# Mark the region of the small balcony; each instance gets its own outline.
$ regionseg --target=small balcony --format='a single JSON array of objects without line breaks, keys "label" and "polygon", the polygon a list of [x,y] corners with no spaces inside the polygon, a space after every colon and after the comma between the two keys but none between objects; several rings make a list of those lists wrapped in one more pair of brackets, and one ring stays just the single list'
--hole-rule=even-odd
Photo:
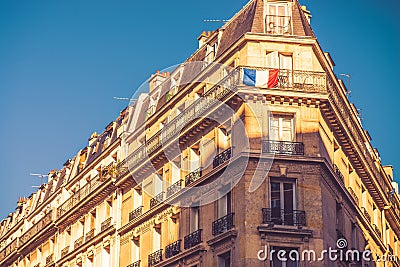
[{"label": "small balcony", "polygon": [[52,264],[54,261],[54,255],[52,254],[48,256],[47,255],[45,262],[46,266]]},{"label": "small balcony", "polygon": [[143,206],[139,206],[139,207],[135,209],[131,212],[129,214],[129,222],[133,221],[134,220],[140,216],[142,215]]},{"label": "small balcony", "polygon": [[202,230],[200,229],[196,231],[195,231],[184,237],[184,249],[188,249],[193,247],[201,243],[202,242],[201,233]]},{"label": "small balcony", "polygon": [[335,174],[339,177],[340,181],[344,182],[344,177],[338,166],[335,164],[333,165]]},{"label": "small balcony", "polygon": [[358,206],[359,204],[359,199],[355,192],[354,191],[351,187],[348,187],[348,190],[350,194],[353,199],[357,204]]},{"label": "small balcony", "polygon": [[199,168],[194,171],[193,171],[187,175],[185,177],[185,186],[187,186],[197,180],[201,178],[202,174],[202,170],[203,169]]},{"label": "small balcony", "polygon": [[65,257],[69,252],[69,246],[66,246],[63,250],[62,248],[61,254],[61,258]]},{"label": "small balcony", "polygon": [[175,242],[167,246],[166,245],[165,252],[165,258],[170,258],[180,253],[181,251],[181,240],[179,240]]},{"label": "small balcony", "polygon": [[166,196],[167,198],[177,193],[181,190],[182,186],[182,180],[179,180],[167,188]]},{"label": "small balcony", "polygon": [[233,149],[229,148],[216,156],[213,161],[213,168],[215,168],[228,161],[229,161],[232,156],[232,150]]},{"label": "small balcony", "polygon": [[111,217],[107,219],[101,223],[101,230],[102,232],[106,230],[110,227],[111,227],[111,222],[112,218]]},{"label": "small balcony", "polygon": [[155,265],[156,264],[161,262],[162,260],[162,249],[159,250],[148,255],[148,265],[151,266]]},{"label": "small balcony", "polygon": [[150,200],[150,209],[151,209],[163,202],[164,198],[164,192],[162,192],[160,193],[151,199]]},{"label": "small balcony", "polygon": [[214,236],[225,232],[233,228],[234,226],[234,213],[230,213],[220,218],[212,223],[212,233]]},{"label": "small balcony", "polygon": [[74,249],[76,249],[82,245],[84,240],[83,236],[79,238],[74,242]]},{"label": "small balcony", "polygon": [[262,152],[265,153],[273,154],[288,155],[304,155],[304,144],[300,142],[277,141],[268,140],[263,140],[262,143]]},{"label": "small balcony", "polygon": [[369,213],[365,207],[363,207],[363,213],[368,222],[371,223],[372,219],[371,221],[371,217]]},{"label": "small balcony", "polygon": [[269,224],[273,223],[275,225],[282,225],[295,226],[299,227],[306,226],[306,216],[305,211],[299,210],[286,211],[282,209],[277,209],[263,208],[262,211],[262,223],[265,224]]},{"label": "small balcony", "polygon": [[91,240],[92,238],[93,240],[95,229],[91,229],[91,230],[87,232],[85,238],[85,242],[87,242]]},{"label": "small balcony", "polygon": [[127,267],[140,267],[140,265],[141,261],[139,260],[135,262],[128,265]]}]

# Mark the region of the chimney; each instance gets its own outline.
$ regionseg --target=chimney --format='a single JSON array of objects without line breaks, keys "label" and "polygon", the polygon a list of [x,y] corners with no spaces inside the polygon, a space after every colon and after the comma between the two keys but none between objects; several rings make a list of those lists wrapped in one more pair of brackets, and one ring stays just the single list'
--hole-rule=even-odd
[{"label": "chimney", "polygon": [[162,73],[158,70],[157,69],[156,74],[152,74],[149,80],[149,88],[150,92],[151,92],[156,88],[170,76],[170,73],[168,72],[162,72]]},{"label": "chimney", "polygon": [[309,24],[311,24],[311,20],[312,16],[310,11],[306,9],[308,8],[306,6],[302,6],[302,10],[304,14],[307,19]]}]

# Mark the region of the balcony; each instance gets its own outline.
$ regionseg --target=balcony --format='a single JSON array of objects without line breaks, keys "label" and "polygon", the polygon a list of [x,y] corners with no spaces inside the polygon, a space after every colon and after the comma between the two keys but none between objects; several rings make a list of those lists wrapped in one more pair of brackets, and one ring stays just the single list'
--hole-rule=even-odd
[{"label": "balcony", "polygon": [[40,263],[36,263],[38,264],[34,265],[34,267],[40,267]]},{"label": "balcony", "polygon": [[202,242],[201,233],[202,230],[200,229],[196,231],[195,231],[184,237],[184,249],[188,249],[193,247],[201,243]]},{"label": "balcony", "polygon": [[225,232],[233,228],[234,227],[234,223],[233,221],[234,217],[234,213],[230,213],[220,218],[212,223],[212,233],[214,236]]},{"label": "balcony", "polygon": [[350,194],[353,199],[357,204],[358,206],[359,204],[359,199],[355,192],[354,191],[351,187],[348,187],[348,190]]},{"label": "balcony", "polygon": [[101,230],[102,232],[106,230],[111,227],[111,223],[112,219],[111,217],[107,219],[101,223]]},{"label": "balcony", "polygon": [[161,262],[162,260],[162,249],[159,250],[148,255],[148,265],[151,266],[155,265],[156,264]]},{"label": "balcony", "polygon": [[228,161],[229,161],[232,156],[232,150],[233,149],[229,148],[216,156],[213,161],[213,168],[215,168],[224,163]]},{"label": "balcony", "polygon": [[4,260],[7,257],[15,252],[20,245],[20,239],[16,238],[10,243],[1,251],[0,256],[0,261]]},{"label": "balcony", "polygon": [[150,209],[151,209],[163,202],[164,198],[164,192],[162,192],[160,193],[151,199],[150,200]]},{"label": "balcony", "polygon": [[282,209],[277,209],[263,208],[262,211],[262,223],[265,224],[270,224],[272,223],[276,225],[282,225],[295,226],[299,227],[306,226],[306,216],[305,211],[299,210],[286,211]]},{"label": "balcony", "polygon": [[299,142],[278,141],[264,140],[262,142],[262,152],[265,153],[273,154],[288,155],[304,155],[304,144]]},{"label": "balcony", "polygon": [[[250,66],[243,66],[235,69],[226,76],[211,88],[200,98],[195,101],[172,120],[165,125],[162,130],[153,135],[146,143],[137,148],[122,162],[118,164],[119,179],[125,175],[128,171],[125,165],[136,166],[150,157],[153,152],[162,151],[163,146],[179,136],[181,131],[182,127],[186,125],[198,117],[199,114],[206,115],[218,105],[219,101],[223,102],[238,91],[239,85],[242,85],[241,78],[243,68],[262,70],[267,70],[267,68],[254,67]],[[327,93],[327,82],[326,73],[322,72],[303,71],[293,70],[295,71],[281,70],[279,76],[278,88],[284,90],[296,91],[314,93]]]},{"label": "balcony", "polygon": [[47,255],[45,262],[46,265],[49,265],[53,263],[54,261],[54,255],[52,254],[48,256]]},{"label": "balcony", "polygon": [[363,212],[365,217],[370,224],[372,220],[371,221],[371,217],[369,213],[365,207],[363,207]]},{"label": "balcony", "polygon": [[379,237],[381,238],[382,236],[382,234],[379,228],[376,224],[373,225],[374,229],[374,230]]},{"label": "balcony", "polygon": [[95,229],[91,229],[91,230],[87,232],[85,238],[85,242],[87,242],[91,240],[92,238],[93,240]]},{"label": "balcony", "polygon": [[89,183],[85,185],[81,188],[74,194],[61,205],[57,210],[57,218],[60,218],[70,210],[75,207],[83,200],[87,199],[87,196],[91,193],[97,189],[103,184],[112,178],[111,177],[110,175],[106,174],[105,176],[99,176],[99,175],[92,179]]},{"label": "balcony", "polygon": [[267,15],[265,19],[265,23],[266,23],[265,27],[266,31],[267,34],[278,35],[291,35],[292,33],[291,16],[268,15]]},{"label": "balcony", "polygon": [[344,182],[344,177],[338,166],[335,164],[333,165],[335,174],[339,177],[340,181]]},{"label": "balcony", "polygon": [[76,249],[80,247],[83,243],[84,239],[83,236],[79,238],[74,242],[74,249]]},{"label": "balcony", "polygon": [[52,221],[52,211],[51,211],[48,213],[28,230],[21,236],[20,241],[20,245],[22,245],[33,239],[38,233],[49,225]]},{"label": "balcony", "polygon": [[69,252],[69,246],[66,246],[63,250],[62,248],[61,254],[61,258],[65,257]]},{"label": "balcony", "polygon": [[201,178],[202,174],[202,170],[203,169],[199,168],[194,171],[193,171],[187,175],[185,177],[185,186],[187,186],[200,178]]},{"label": "balcony", "polygon": [[180,180],[176,182],[167,188],[166,196],[167,198],[177,193],[181,190],[182,186],[182,180]]},{"label": "balcony", "polygon": [[140,267],[140,265],[141,261],[139,260],[135,262],[128,265],[127,267]]},{"label": "balcony", "polygon": [[133,211],[129,213],[129,222],[133,221],[134,220],[143,214],[142,213],[143,206],[140,206],[134,210]]},{"label": "balcony", "polygon": [[175,242],[167,246],[166,245],[165,252],[165,258],[170,258],[180,253],[181,251],[181,240],[179,240]]}]

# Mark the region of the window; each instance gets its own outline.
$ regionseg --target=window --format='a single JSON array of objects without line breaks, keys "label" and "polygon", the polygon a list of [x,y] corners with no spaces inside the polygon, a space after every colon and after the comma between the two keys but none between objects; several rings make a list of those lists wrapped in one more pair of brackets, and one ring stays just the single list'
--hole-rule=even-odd
[{"label": "window", "polygon": [[269,140],[280,141],[290,141],[288,142],[294,141],[295,130],[294,129],[294,116],[290,114],[272,114],[271,112],[270,119]]},{"label": "window", "polygon": [[198,207],[191,207],[190,210],[190,218],[189,216],[190,224],[190,233],[194,232],[198,230],[199,230],[200,222],[200,207],[196,206]]},{"label": "window", "polygon": [[161,249],[161,229],[159,228],[154,228],[153,235],[153,251],[157,251]]},{"label": "window", "polygon": [[[278,247],[271,247],[271,250],[272,258],[270,259],[271,263],[271,267],[298,267],[299,265],[299,252],[298,248]],[[279,251],[284,251],[284,253],[283,253]],[[279,257],[278,259],[278,255],[279,253]]]},{"label": "window", "polygon": [[275,224],[282,225],[295,225],[295,221],[294,210],[296,210],[296,203],[297,205],[296,196],[296,180],[285,180],[271,179],[270,188],[270,195],[271,219]]},{"label": "window", "polygon": [[133,239],[132,244],[132,261],[133,263],[138,261],[139,259],[140,261],[140,246],[139,239],[137,240]]},{"label": "window", "polygon": [[[231,192],[229,192],[222,196],[221,195],[218,197],[220,197],[217,202],[218,202],[218,218],[224,217],[225,216],[231,213]],[[219,194],[223,194],[226,192],[224,190],[223,192],[219,192]]]},{"label": "window", "polygon": [[267,5],[266,28],[266,32],[270,34],[291,34],[291,20],[288,5],[283,3],[281,4],[269,4]]},{"label": "window", "polygon": [[336,203],[336,227],[338,236],[337,237],[338,239],[343,238],[344,224],[344,212],[341,203]]},{"label": "window", "polygon": [[230,267],[231,265],[231,260],[230,251],[223,254],[219,255],[218,256],[218,265],[216,266],[221,267]]}]

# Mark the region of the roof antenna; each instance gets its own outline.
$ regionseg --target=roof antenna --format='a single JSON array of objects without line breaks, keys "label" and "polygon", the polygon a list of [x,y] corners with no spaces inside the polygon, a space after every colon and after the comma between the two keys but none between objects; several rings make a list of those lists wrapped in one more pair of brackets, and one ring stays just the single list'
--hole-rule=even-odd
[{"label": "roof antenna", "polygon": [[207,20],[203,20],[203,22],[212,22],[225,23],[229,21],[230,20],[220,19],[205,19]]},{"label": "roof antenna", "polygon": [[44,183],[44,179],[50,175],[46,174],[48,175],[42,174],[38,174],[30,173],[30,176],[36,176],[40,178],[41,180],[41,185],[39,186],[31,186],[34,188],[40,188]]},{"label": "roof antenna", "polygon": [[351,92],[351,75],[349,74],[338,74],[341,76],[347,77],[348,79],[348,89],[346,93],[347,96],[350,96]]}]

